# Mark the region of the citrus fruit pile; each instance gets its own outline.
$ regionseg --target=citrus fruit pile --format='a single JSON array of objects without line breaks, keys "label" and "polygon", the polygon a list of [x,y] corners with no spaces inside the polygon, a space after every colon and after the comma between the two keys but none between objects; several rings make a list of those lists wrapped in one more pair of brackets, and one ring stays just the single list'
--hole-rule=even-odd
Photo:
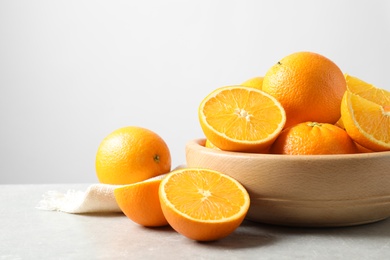
[{"label": "citrus fruit pile", "polygon": [[[342,72],[336,64],[322,55],[311,52],[297,52],[285,57],[273,65],[264,75],[252,78],[239,85],[228,86],[215,89],[201,101],[198,109],[199,121],[206,138],[205,147],[226,151],[260,153],[307,155],[320,154],[348,154],[362,152],[390,151],[390,93]],[[96,174],[101,183],[121,185],[113,191],[119,207],[128,218],[142,226],[155,227],[168,225],[181,234],[193,240],[208,241],[224,238],[233,232],[244,220],[250,205],[250,198],[245,188],[236,180],[218,171],[200,168],[177,168],[171,171],[171,156],[167,145],[162,138],[152,131],[144,128],[132,126],[118,129],[107,136],[100,144],[96,157]]]},{"label": "citrus fruit pile", "polygon": [[285,57],[269,68],[263,77],[254,77],[238,85],[222,87],[214,90],[201,101],[198,111],[200,124],[207,140],[205,146],[226,151],[261,153],[304,155],[319,154],[346,154],[362,152],[377,152],[390,150],[390,92],[380,89],[357,78],[343,73],[339,67],[331,60],[317,53],[309,52],[296,52]]},{"label": "citrus fruit pile", "polygon": [[155,227],[169,225],[178,232],[191,239],[201,241],[210,241],[224,238],[234,231],[243,221],[249,208],[250,198],[245,188],[234,179],[222,173],[208,169],[188,168],[177,168],[171,172],[171,159],[168,147],[162,138],[150,130],[140,127],[131,126],[118,129],[111,133],[101,142],[96,155],[96,172],[100,183],[121,185],[113,190],[116,202],[124,214],[134,222],[142,226]]}]

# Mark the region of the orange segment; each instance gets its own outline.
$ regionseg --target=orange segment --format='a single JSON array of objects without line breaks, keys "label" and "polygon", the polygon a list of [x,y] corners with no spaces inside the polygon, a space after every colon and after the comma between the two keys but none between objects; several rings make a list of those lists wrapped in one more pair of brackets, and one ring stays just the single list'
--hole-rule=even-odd
[{"label": "orange segment", "polygon": [[260,90],[243,86],[229,86],[217,89],[210,93],[201,103],[199,107],[199,120],[204,133],[209,141],[222,150],[235,151],[254,151],[263,150],[271,144],[276,138],[283,128],[286,120],[286,116],[283,108],[279,102],[273,97]]},{"label": "orange segment", "polygon": [[213,144],[208,140],[206,140],[205,143],[205,147],[214,149],[221,150]]},{"label": "orange segment", "polygon": [[242,185],[232,178],[219,172],[207,169],[202,169],[188,168],[176,170],[167,175],[161,183],[159,191],[161,205],[164,214],[169,224],[178,232],[191,239],[201,241],[208,241],[220,239],[227,236],[235,230],[242,222],[249,208],[250,202],[249,195]]},{"label": "orange segment", "polygon": [[153,227],[169,225],[162,212],[162,211],[159,199],[158,190],[162,179],[154,179],[152,180],[148,180],[128,185],[125,185],[114,190],[114,194],[118,205],[124,214],[130,219],[139,225]]},{"label": "orange segment", "polygon": [[254,77],[249,79],[245,81],[241,84],[243,86],[255,88],[261,90],[262,90],[262,86],[264,77],[263,77],[257,76],[259,77]]},{"label": "orange segment", "polygon": [[373,151],[383,151],[390,150],[390,112],[388,108],[389,104],[384,106],[368,100],[358,95],[354,94],[346,90],[341,107],[341,111],[343,123],[347,132],[355,142]]},{"label": "orange segment", "polygon": [[379,105],[384,106],[388,106],[390,103],[390,92],[387,91],[383,89],[378,88],[373,85],[366,82],[356,77],[346,74],[345,73],[345,77],[347,84],[347,88],[350,92],[373,102]]}]

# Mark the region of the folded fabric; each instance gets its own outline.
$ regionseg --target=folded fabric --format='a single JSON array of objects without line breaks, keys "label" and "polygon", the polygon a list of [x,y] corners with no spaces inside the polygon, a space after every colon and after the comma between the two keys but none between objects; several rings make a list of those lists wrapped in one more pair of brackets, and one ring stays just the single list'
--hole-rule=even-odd
[{"label": "folded fabric", "polygon": [[[123,185],[114,185],[97,183],[89,186],[86,191],[68,190],[65,194],[57,191],[49,191],[44,194],[42,199],[35,208],[45,210],[60,211],[68,213],[78,214],[89,213],[99,213],[118,212],[122,212],[115,200],[114,189]],[[144,181],[149,181],[157,179],[163,179],[167,174],[163,174],[146,180]],[[179,165],[174,170],[186,167],[183,165]]]},{"label": "folded fabric", "polygon": [[44,194],[42,199],[37,206],[38,209],[46,210],[59,211],[78,214],[84,213],[113,212],[122,212],[116,202],[113,190],[121,185],[97,184],[91,184],[84,193],[83,191],[68,190],[65,194],[57,191],[49,191]]},{"label": "folded fabric", "polygon": [[[43,210],[59,211],[69,213],[79,214],[88,213],[99,213],[122,212],[115,199],[114,193],[114,189],[122,185],[99,184],[93,184],[88,187],[86,191],[82,191],[68,190],[65,194],[57,191],[49,191],[43,194],[43,198],[38,204],[36,208]],[[151,178],[145,181],[164,178],[166,174],[164,174]],[[184,168],[186,165],[180,165],[173,169],[174,170]]]}]

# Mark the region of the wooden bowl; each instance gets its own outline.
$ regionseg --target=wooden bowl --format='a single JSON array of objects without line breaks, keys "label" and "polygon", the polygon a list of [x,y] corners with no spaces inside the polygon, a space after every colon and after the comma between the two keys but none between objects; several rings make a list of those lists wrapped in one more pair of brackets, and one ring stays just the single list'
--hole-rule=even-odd
[{"label": "wooden bowl", "polygon": [[350,226],[374,222],[388,218],[390,214],[390,152],[365,153],[341,155],[291,155],[257,154],[222,151],[204,147],[205,139],[199,139],[188,142],[186,146],[186,155],[187,167],[199,167],[213,169],[229,175],[237,180],[247,189],[251,199],[251,205],[247,215],[247,219],[258,222],[281,225],[315,227]]}]

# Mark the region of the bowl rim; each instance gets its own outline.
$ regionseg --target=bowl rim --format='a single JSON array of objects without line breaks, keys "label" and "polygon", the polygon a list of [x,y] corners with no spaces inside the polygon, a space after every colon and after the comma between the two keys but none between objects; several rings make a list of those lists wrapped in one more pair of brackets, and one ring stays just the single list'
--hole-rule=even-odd
[{"label": "bowl rim", "polygon": [[224,151],[206,147],[204,145],[207,139],[203,138],[199,138],[197,139],[193,139],[187,142],[186,149],[191,148],[200,150],[205,153],[219,155],[223,156],[227,156],[251,158],[256,159],[282,160],[309,160],[307,159],[316,160],[336,160],[367,159],[371,159],[390,158],[390,151],[374,152],[365,153],[343,154],[337,154],[315,155],[291,155],[277,154],[261,153],[239,152]]}]

